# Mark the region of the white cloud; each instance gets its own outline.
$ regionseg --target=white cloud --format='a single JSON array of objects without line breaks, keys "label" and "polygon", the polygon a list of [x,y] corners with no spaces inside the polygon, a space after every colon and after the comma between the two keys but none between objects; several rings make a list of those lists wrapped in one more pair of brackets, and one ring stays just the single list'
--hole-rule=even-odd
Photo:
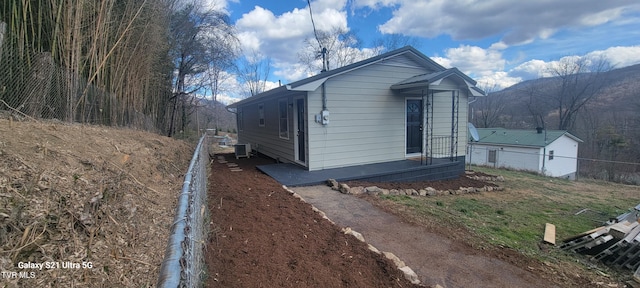
[{"label": "white cloud", "polygon": [[451,59],[443,57],[435,56],[431,57],[428,57],[433,60],[437,63],[441,65],[446,68],[452,68],[451,61],[452,63]]},{"label": "white cloud", "polygon": [[507,72],[501,71],[495,71],[494,73],[488,74],[475,79],[473,79],[477,81],[477,86],[488,91],[496,89],[499,90],[509,87],[518,83],[522,81],[522,78],[516,77],[511,77]]},{"label": "white cloud", "polygon": [[518,77],[525,80],[553,76],[553,75],[550,71],[562,61],[569,61],[574,62],[583,58],[597,60],[601,58],[609,62],[610,65],[614,68],[619,68],[637,64],[640,64],[640,46],[619,47],[611,47],[605,50],[593,51],[584,55],[574,55],[563,57],[558,60],[550,61],[544,61],[536,59],[527,61],[508,71],[508,74],[512,77]]},{"label": "white cloud", "polygon": [[623,14],[640,10],[640,3],[630,0],[610,1],[567,0],[561,1],[524,1],[514,2],[510,0],[488,0],[478,1],[458,0],[398,0],[394,1],[386,0],[377,1],[371,0],[360,0],[355,2],[354,6],[375,9],[382,7],[393,7],[393,16],[386,23],[379,25],[379,30],[383,33],[400,33],[405,35],[434,38],[440,35],[449,34],[454,40],[467,39],[480,39],[493,36],[504,35],[502,41],[509,45],[529,43],[538,38],[543,39],[548,38],[560,29],[598,25],[620,19]]},{"label": "white cloud", "polygon": [[[305,38],[313,37],[313,28],[308,7],[293,9],[280,15],[275,15],[270,11],[259,6],[255,6],[253,10],[244,14],[236,22],[236,27],[241,46],[245,53],[252,53],[256,51],[271,58],[272,64],[276,69],[272,74],[282,77],[285,82],[300,79],[301,73],[296,66],[298,62],[297,52],[303,50]],[[344,10],[347,0],[320,0],[311,2],[315,24],[318,30],[330,30],[334,28],[340,28],[348,30],[346,13]]]},{"label": "white cloud", "polygon": [[450,64],[452,67],[456,67],[463,72],[472,76],[483,76],[491,74],[494,71],[499,71],[504,70],[506,61],[502,58],[502,54],[498,51],[493,49],[485,49],[475,46],[462,45],[456,48],[450,48],[445,51],[447,59],[450,59]]},{"label": "white cloud", "polygon": [[636,64],[640,64],[640,46],[631,46],[623,47],[617,46],[615,47],[611,47],[605,50],[600,50],[591,52],[587,54],[587,57],[591,57],[595,58],[602,57],[608,61],[614,68],[619,68]]},{"label": "white cloud", "polygon": [[229,3],[230,2],[237,3],[240,1],[238,0],[205,0],[201,3],[203,3],[204,8],[218,11],[222,11],[228,14],[229,14],[229,9],[228,11]]},{"label": "white cloud", "polygon": [[404,1],[398,0],[354,0],[352,4],[353,8],[358,8],[367,7],[373,9],[378,9],[384,7],[392,7]]},{"label": "white cloud", "polygon": [[501,43],[495,43],[487,49],[475,46],[463,45],[456,48],[450,48],[445,50],[445,57],[429,57],[446,68],[456,67],[457,68],[477,81],[479,86],[484,87],[494,87],[498,89],[506,88],[519,82],[523,79],[519,77],[514,77],[504,71],[506,62],[499,50],[507,47]]},{"label": "white cloud", "polygon": [[521,64],[509,71],[509,74],[514,77],[519,77],[523,79],[533,79],[548,76],[545,72],[549,70],[551,62],[547,62],[540,60],[534,59],[529,61],[528,61]]}]

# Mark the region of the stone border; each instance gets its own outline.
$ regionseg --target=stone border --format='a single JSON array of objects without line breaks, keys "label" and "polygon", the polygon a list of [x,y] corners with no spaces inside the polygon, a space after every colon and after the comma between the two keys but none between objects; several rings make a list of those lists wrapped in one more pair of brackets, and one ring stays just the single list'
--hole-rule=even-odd
[{"label": "stone border", "polygon": [[[382,252],[372,245],[366,242],[362,234],[353,230],[349,226],[341,229],[342,233],[353,236],[360,241],[368,245],[368,249],[376,254],[380,254],[390,260],[395,264],[398,269],[402,271],[406,279],[410,281],[413,284],[419,285],[420,281],[417,274],[408,266],[396,256],[390,252]],[[304,200],[304,198],[287,187],[286,185],[281,186],[288,192],[292,194],[296,198],[303,202],[308,204],[312,206],[312,210],[320,214],[322,218],[328,220],[332,225],[338,226],[336,223],[326,216],[326,213],[316,208],[316,207]]]},{"label": "stone border", "polygon": [[[386,189],[375,186],[363,187],[362,186],[350,187],[347,184],[338,182],[334,179],[327,179],[327,185],[332,189],[341,193],[346,194],[358,195],[362,194],[377,195],[398,195],[421,196],[430,196],[453,195],[498,191],[503,191],[505,188],[498,186],[491,186],[487,185],[481,188],[473,187],[461,187],[456,190],[451,189],[447,190],[437,190],[431,187],[426,187],[423,189],[418,190],[412,189]],[[501,176],[496,177],[480,176],[474,176],[477,177],[483,177],[478,179],[469,177],[472,179],[484,181],[490,181],[483,178],[493,179],[500,178],[502,180],[490,180],[493,181],[505,181]]]}]

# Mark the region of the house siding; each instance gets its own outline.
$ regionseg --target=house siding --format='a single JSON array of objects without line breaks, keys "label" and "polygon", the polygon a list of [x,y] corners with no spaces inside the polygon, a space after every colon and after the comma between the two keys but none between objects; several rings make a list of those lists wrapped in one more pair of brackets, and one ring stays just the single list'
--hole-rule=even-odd
[{"label": "house siding", "polygon": [[[559,138],[547,145],[546,149],[539,147],[519,147],[503,145],[496,145],[473,143],[470,147],[470,157],[467,157],[467,161],[475,165],[481,165],[490,166],[498,168],[509,168],[543,173],[548,176],[557,177],[565,177],[574,180],[577,169],[577,160],[578,142],[565,135]],[[488,150],[496,150],[496,163],[488,163]],[[554,159],[549,161],[549,152],[554,150]]]},{"label": "house siding", "polygon": [[577,160],[578,142],[565,135],[557,139],[548,145],[546,150],[547,155],[550,152],[548,151],[554,151],[554,156],[553,160],[549,160],[548,155],[545,157],[545,174],[554,177],[566,177],[574,180],[577,167]]},{"label": "house siding", "polygon": [[[309,123],[308,135],[309,161],[308,166],[309,170],[317,170],[406,159],[406,105],[405,98],[415,98],[390,89],[391,85],[413,76],[433,72],[420,67],[407,57],[399,56],[327,80],[325,84],[327,99],[327,109],[330,113],[329,125],[322,125],[313,121],[322,109],[322,101],[321,88],[309,93],[307,116]],[[451,136],[451,91],[435,93],[434,101],[434,136],[444,132],[446,136]],[[462,132],[458,136],[458,156],[465,155],[466,132],[466,120],[458,123]],[[461,92],[459,116],[463,119],[466,114],[467,96]],[[440,128],[440,124],[447,127]]]},{"label": "house siding", "polygon": [[[542,149],[533,147],[518,147],[494,145],[485,145],[476,143],[471,146],[471,157],[467,158],[473,165],[482,165],[500,168],[508,168],[538,172],[541,172],[541,163],[540,156],[542,153]],[[496,162],[491,164],[488,160],[488,155],[490,150],[496,150]]]},{"label": "house siding", "polygon": [[[390,90],[390,86],[410,76],[428,72],[423,68],[418,68],[417,65],[405,59],[400,61],[394,58],[395,60],[371,65],[330,79],[325,83],[327,99],[327,108],[330,112],[329,125],[322,125],[313,121],[309,121],[309,170],[317,170],[363,164],[383,162],[404,159],[405,142],[404,137],[404,96],[396,94]],[[321,88],[309,94],[308,119],[314,119],[322,110],[322,101]]]},{"label": "house siding", "polygon": [[[239,133],[238,144],[251,144],[252,150],[285,162],[293,162],[294,156],[294,144],[293,117],[293,109],[288,108],[289,135],[289,139],[284,139],[279,136],[279,108],[278,104],[280,100],[285,100],[289,103],[292,103],[292,96],[277,97],[274,100],[253,102],[242,106],[243,125],[241,133]],[[260,126],[258,108],[260,105],[264,105],[264,126]]]}]

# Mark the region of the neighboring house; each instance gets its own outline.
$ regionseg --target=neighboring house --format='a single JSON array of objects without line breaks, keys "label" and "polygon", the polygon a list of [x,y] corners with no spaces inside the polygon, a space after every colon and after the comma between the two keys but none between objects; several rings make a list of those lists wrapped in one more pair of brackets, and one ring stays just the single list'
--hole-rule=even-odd
[{"label": "neighboring house", "polygon": [[583,141],[566,131],[537,129],[533,130],[513,130],[501,128],[478,128],[478,142],[470,141],[470,152],[466,162],[476,165],[510,168],[535,172],[548,176],[575,179],[577,171],[578,144]]},{"label": "neighboring house", "polygon": [[463,173],[467,139],[466,117],[469,97],[484,96],[484,92],[475,87],[476,82],[455,68],[446,69],[412,47],[407,46],[378,56],[285,85],[229,105],[228,109],[237,113],[238,143],[250,144],[251,149],[283,162],[293,163],[310,171],[377,163],[382,163],[417,158],[430,165],[435,158],[444,158],[451,162],[462,163],[457,172]]}]

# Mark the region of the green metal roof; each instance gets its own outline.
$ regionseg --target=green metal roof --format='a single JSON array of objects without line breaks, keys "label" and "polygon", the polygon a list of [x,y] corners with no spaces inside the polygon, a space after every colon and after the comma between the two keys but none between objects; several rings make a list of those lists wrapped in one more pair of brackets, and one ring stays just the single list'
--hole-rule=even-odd
[{"label": "green metal roof", "polygon": [[579,142],[583,142],[583,141],[564,130],[547,130],[540,133],[536,130],[519,130],[500,128],[477,128],[479,139],[476,143],[501,145],[520,146],[544,147],[561,137],[565,135]]}]

